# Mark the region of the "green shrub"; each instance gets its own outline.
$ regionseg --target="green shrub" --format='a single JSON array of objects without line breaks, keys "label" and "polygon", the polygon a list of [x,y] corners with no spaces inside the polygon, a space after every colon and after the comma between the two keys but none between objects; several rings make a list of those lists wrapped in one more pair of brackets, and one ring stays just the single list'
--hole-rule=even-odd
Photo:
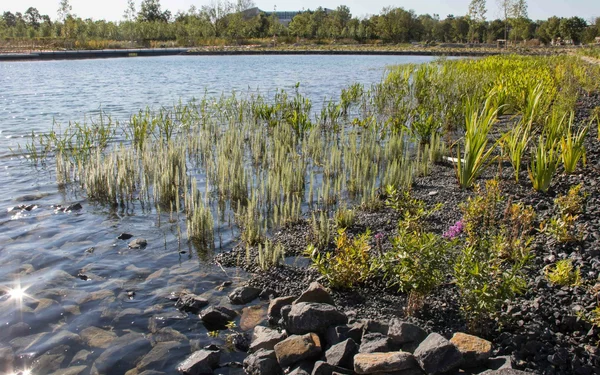
[{"label": "green shrub", "polygon": [[588,194],[580,192],[583,185],[579,184],[571,187],[566,195],[559,195],[554,201],[555,205],[558,207],[561,214],[567,214],[576,215],[581,214],[584,210],[584,204]]},{"label": "green shrub", "polygon": [[582,159],[583,164],[586,165],[586,152],[584,144],[585,138],[589,130],[589,126],[582,126],[578,131],[574,133],[573,126],[574,112],[571,112],[567,128],[567,134],[560,140],[561,152],[561,156],[566,174],[571,174],[575,172],[578,163]]},{"label": "green shrub", "polygon": [[336,238],[336,248],[334,252],[320,253],[317,248],[311,245],[307,248],[306,252],[311,258],[313,262],[313,266],[327,279],[333,288],[350,288],[355,285],[363,282],[369,277],[371,270],[370,264],[369,245],[370,235],[369,231],[358,236],[351,240],[344,229],[340,229]]},{"label": "green shrub", "polygon": [[571,259],[565,259],[557,262],[553,265],[545,268],[545,276],[548,281],[553,284],[563,286],[578,286],[581,282],[580,268],[574,268],[573,264]]},{"label": "green shrub", "polygon": [[578,230],[577,221],[579,214],[583,212],[585,200],[587,195],[581,193],[581,185],[577,185],[570,188],[568,194],[558,196],[555,200],[555,205],[559,211],[558,215],[551,218],[546,222],[542,224],[542,229],[554,237],[558,241],[562,243],[573,242],[581,240],[581,235]]}]

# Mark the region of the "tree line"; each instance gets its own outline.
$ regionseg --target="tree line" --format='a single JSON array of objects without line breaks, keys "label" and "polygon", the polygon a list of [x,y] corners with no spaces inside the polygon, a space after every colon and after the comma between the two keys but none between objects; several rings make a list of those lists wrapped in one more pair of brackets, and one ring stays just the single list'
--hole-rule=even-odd
[{"label": "tree line", "polygon": [[252,0],[216,0],[199,8],[192,6],[188,11],[173,13],[161,7],[160,0],[142,0],[138,10],[134,0],[127,0],[122,21],[115,22],[103,20],[83,19],[74,14],[68,0],[61,0],[55,21],[47,15],[42,15],[35,7],[29,7],[24,13],[4,11],[0,19],[0,39],[21,39],[50,38],[83,41],[97,40],[118,41],[175,41],[180,45],[192,46],[203,44],[209,39],[219,39],[236,43],[259,38],[286,38],[291,41],[302,39],[317,41],[321,40],[350,41],[361,43],[380,41],[387,43],[429,42],[448,43],[494,43],[499,39],[507,39],[515,42],[535,39],[544,45],[560,39],[580,43],[591,43],[600,33],[600,16],[589,24],[580,17],[563,18],[554,16],[546,20],[533,21],[528,17],[526,0],[498,0],[503,15],[501,19],[487,20],[486,0],[472,0],[465,15],[447,15],[444,19],[436,14],[417,15],[414,11],[396,7],[386,7],[378,14],[363,18],[353,17],[348,6],[342,5],[333,10],[319,8],[302,12],[296,15],[288,25],[283,25],[272,12],[249,16],[244,10],[254,7]]}]

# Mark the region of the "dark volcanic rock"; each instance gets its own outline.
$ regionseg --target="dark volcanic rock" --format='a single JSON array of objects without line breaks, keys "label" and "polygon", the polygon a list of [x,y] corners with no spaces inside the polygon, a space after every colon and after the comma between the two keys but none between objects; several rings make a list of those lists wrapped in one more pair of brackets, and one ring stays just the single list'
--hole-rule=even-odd
[{"label": "dark volcanic rock", "polygon": [[456,368],[460,365],[462,358],[460,351],[455,346],[442,336],[436,333],[431,333],[418,347],[415,351],[414,355],[422,369],[429,374],[434,374],[449,371]]},{"label": "dark volcanic rock", "polygon": [[177,371],[185,375],[191,375],[212,374],[214,370],[219,366],[220,356],[220,351],[206,350],[203,349],[195,352],[189,356],[177,366]]},{"label": "dark volcanic rock", "polygon": [[311,375],[331,375],[335,374],[352,375],[355,373],[351,370],[349,370],[341,367],[335,366],[323,361],[317,361],[314,365]]},{"label": "dark volcanic rock", "polygon": [[318,336],[314,333],[308,333],[304,335],[293,335],[275,345],[274,349],[278,361],[281,367],[285,368],[301,361],[315,359],[319,357],[322,351],[320,340]]},{"label": "dark volcanic rock", "polygon": [[360,353],[389,352],[390,352],[390,339],[386,336],[380,333],[368,333],[363,335],[361,344],[359,350]]},{"label": "dark volcanic rock", "polygon": [[293,334],[302,334],[312,332],[324,334],[328,327],[339,325],[346,324],[348,319],[346,315],[339,311],[334,307],[328,304],[314,303],[306,303],[302,302],[292,306],[284,320],[287,331]]},{"label": "dark volcanic rock", "polygon": [[262,326],[256,326],[253,333],[252,342],[249,349],[251,353],[252,352],[262,349],[269,350],[273,350],[275,345],[287,337],[285,331],[281,332],[277,331],[277,330]]},{"label": "dark volcanic rock", "polygon": [[314,282],[310,284],[309,288],[302,293],[293,303],[296,304],[304,302],[323,303],[329,304],[335,306],[335,303],[333,299],[325,288],[325,287],[317,282]]},{"label": "dark volcanic rock", "polygon": [[180,295],[175,305],[176,308],[183,312],[188,312],[194,314],[198,314],[198,312],[209,304],[208,300],[191,293],[189,294],[184,294]]},{"label": "dark volcanic rock", "polygon": [[126,233],[121,233],[118,237],[117,235],[117,239],[122,240],[127,240],[132,238],[133,236],[132,234]]},{"label": "dark volcanic rock", "polygon": [[353,324],[331,327],[327,329],[325,337],[328,347],[339,343],[348,339],[352,339],[355,343],[360,344],[363,334],[364,328],[361,323],[353,323]]},{"label": "dark volcanic rock", "polygon": [[222,306],[211,306],[201,311],[199,315],[201,320],[204,324],[210,331],[220,329],[224,329],[228,323],[234,320],[236,316],[236,312],[226,307]]},{"label": "dark volcanic rock", "polygon": [[232,304],[237,304],[239,305],[248,303],[257,298],[261,292],[260,289],[248,286],[240,287],[233,290],[228,296]]},{"label": "dark volcanic rock", "polygon": [[336,366],[352,369],[354,368],[354,355],[358,352],[358,348],[356,343],[351,338],[333,346],[326,351],[325,356],[327,363]]},{"label": "dark volcanic rock", "polygon": [[257,375],[270,374],[277,375],[282,374],[282,370],[278,363],[276,358],[275,351],[262,349],[250,355],[244,360],[243,365],[245,372],[250,375]]},{"label": "dark volcanic rock", "polygon": [[286,297],[279,297],[271,300],[267,311],[268,316],[271,321],[276,322],[281,318],[281,311],[282,307],[290,305],[296,298],[292,296],[288,296]]},{"label": "dark volcanic rock", "polygon": [[427,337],[427,333],[421,328],[417,325],[396,319],[393,319],[389,326],[388,335],[391,341],[395,344],[399,345],[416,342],[419,343]]}]

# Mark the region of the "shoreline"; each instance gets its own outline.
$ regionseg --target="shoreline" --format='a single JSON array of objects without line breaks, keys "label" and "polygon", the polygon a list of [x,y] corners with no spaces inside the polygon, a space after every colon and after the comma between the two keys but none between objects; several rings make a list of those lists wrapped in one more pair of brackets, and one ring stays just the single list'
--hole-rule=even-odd
[{"label": "shoreline", "polygon": [[545,51],[525,53],[511,50],[462,51],[458,49],[438,50],[387,50],[375,49],[371,50],[319,49],[309,49],[305,50],[293,49],[261,49],[199,50],[192,48],[161,48],[159,49],[117,49],[95,50],[49,51],[44,51],[24,53],[0,53],[0,61],[33,61],[56,60],[93,59],[128,57],[184,56],[222,56],[263,55],[350,55],[393,56],[445,56],[468,57],[480,57],[515,53],[545,56],[554,54]]}]

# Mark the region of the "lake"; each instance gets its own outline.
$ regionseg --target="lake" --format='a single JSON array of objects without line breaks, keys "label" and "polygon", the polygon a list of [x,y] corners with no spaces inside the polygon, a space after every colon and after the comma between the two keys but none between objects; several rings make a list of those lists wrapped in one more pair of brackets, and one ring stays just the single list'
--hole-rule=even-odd
[{"label": "lake", "polygon": [[[433,57],[407,56],[232,56],[190,57],[167,57],[0,63],[0,269],[0,374],[32,369],[33,374],[49,374],[63,368],[72,368],[72,374],[123,374],[137,363],[139,370],[150,369],[168,373],[192,351],[212,343],[222,345],[227,339],[226,334],[210,335],[197,316],[180,313],[174,306],[173,296],[183,291],[189,291],[208,299],[211,305],[229,305],[227,294],[248,277],[241,270],[220,268],[178,244],[176,224],[139,210],[107,207],[90,203],[77,189],[57,184],[53,169],[35,168],[12,151],[25,144],[31,132],[49,132],[55,124],[95,119],[101,111],[120,121],[127,121],[130,115],[145,107],[157,108],[206,96],[255,93],[270,95],[278,89],[293,90],[298,82],[300,92],[311,99],[315,108],[331,98],[338,98],[342,88],[356,82],[368,86],[381,80],[388,65],[433,61]],[[116,239],[122,232],[147,239],[149,245],[142,251],[127,248],[128,241]],[[221,362],[241,360],[244,354],[232,352],[224,355]],[[224,238],[223,248],[229,248],[239,241],[234,234]],[[77,201],[83,208],[69,212],[59,209]],[[161,349],[170,355],[160,357]],[[256,302],[265,306],[268,301]]]}]

